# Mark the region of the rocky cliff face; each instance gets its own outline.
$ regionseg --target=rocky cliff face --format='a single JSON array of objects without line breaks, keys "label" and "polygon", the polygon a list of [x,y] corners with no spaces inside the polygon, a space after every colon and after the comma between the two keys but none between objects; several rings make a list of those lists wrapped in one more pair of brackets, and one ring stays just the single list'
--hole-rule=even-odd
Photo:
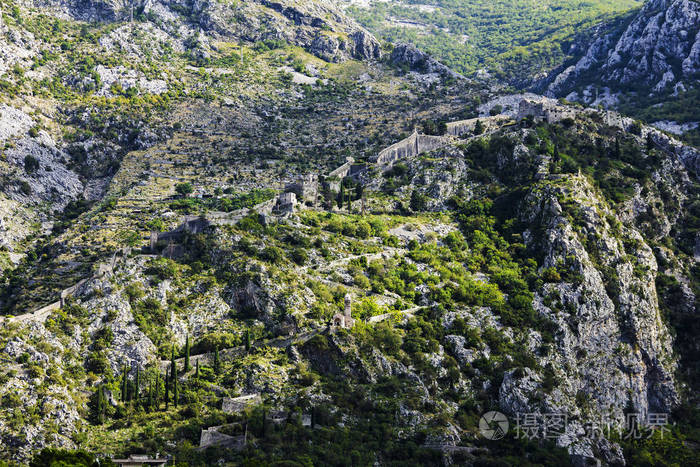
[{"label": "rocky cliff face", "polygon": [[[555,76],[547,89],[549,94],[560,96],[568,94],[577,87],[593,84],[607,86],[614,90],[644,87],[655,93],[676,89],[683,89],[691,82],[697,82],[700,72],[700,4],[692,0],[650,0],[626,27],[612,31],[603,31],[576,62]],[[601,96],[588,95],[587,102]]]},{"label": "rocky cliff face", "polygon": [[28,3],[41,8],[52,8],[67,16],[86,21],[103,21],[108,22],[136,20],[148,20],[167,32],[191,37],[190,45],[196,48],[201,55],[207,56],[212,41],[224,38],[247,41],[284,40],[305,48],[325,60],[335,62],[350,58],[371,60],[379,58],[381,53],[378,41],[364,29],[324,0],[299,2],[286,0],[274,1],[264,0],[234,4],[226,2],[205,2],[186,0],[172,2],[153,0],[140,0],[133,2],[118,0],[101,1],[83,0],[42,0]]}]

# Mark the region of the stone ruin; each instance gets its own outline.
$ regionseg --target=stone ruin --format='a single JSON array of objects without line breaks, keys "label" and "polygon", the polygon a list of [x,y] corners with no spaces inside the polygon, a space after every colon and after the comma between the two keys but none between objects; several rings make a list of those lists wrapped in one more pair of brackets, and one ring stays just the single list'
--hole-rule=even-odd
[{"label": "stone ruin", "polygon": [[278,196],[274,211],[282,213],[293,213],[297,204],[297,195],[293,192],[285,192]]},{"label": "stone ruin", "polygon": [[333,316],[332,321],[332,326],[338,328],[349,329],[353,327],[355,320],[351,316],[351,310],[352,300],[350,295],[346,293],[344,301],[344,313],[338,313]]},{"label": "stone ruin", "polygon": [[244,435],[235,436],[224,434],[219,431],[224,426],[214,426],[201,430],[199,448],[201,449],[213,446],[224,447],[224,448],[240,450],[244,448],[246,444],[246,436]]},{"label": "stone ruin", "polygon": [[164,257],[175,258],[185,253],[184,250],[179,244],[186,235],[204,232],[211,224],[209,220],[202,216],[186,216],[183,223],[179,225],[176,229],[166,232],[151,232],[149,244],[149,248],[152,253],[156,253],[163,244],[165,244],[161,251]]},{"label": "stone ruin", "polygon": [[558,122],[568,118],[574,118],[576,114],[575,110],[561,105],[555,100],[547,98],[543,98],[538,100],[532,100],[524,99],[519,103],[518,120],[522,120],[531,116],[536,121],[544,121],[550,124]]},{"label": "stone ruin", "polygon": [[228,414],[238,413],[249,407],[262,404],[262,399],[260,395],[256,393],[233,398],[223,398],[222,405],[222,411]]},{"label": "stone ruin", "polygon": [[314,174],[307,174],[299,177],[298,180],[285,186],[285,192],[291,192],[295,193],[299,202],[308,202],[315,203],[318,195],[319,189],[318,175]]}]

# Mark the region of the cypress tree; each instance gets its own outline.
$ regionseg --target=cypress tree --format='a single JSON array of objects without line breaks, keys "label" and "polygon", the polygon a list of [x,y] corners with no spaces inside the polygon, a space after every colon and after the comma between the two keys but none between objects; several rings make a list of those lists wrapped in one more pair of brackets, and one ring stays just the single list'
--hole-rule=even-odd
[{"label": "cypress tree", "polygon": [[265,439],[267,432],[267,416],[266,409],[263,408],[262,413],[262,432],[261,437]]},{"label": "cypress tree", "polygon": [[121,399],[123,403],[126,402],[127,398],[127,368],[125,364],[123,367],[122,383],[121,392]]},{"label": "cypress tree", "polygon": [[166,369],[165,389],[165,403],[166,409],[168,408],[169,404],[169,375],[167,367]]},{"label": "cypress tree", "polygon": [[184,371],[185,373],[189,371],[190,367],[190,345],[189,336],[188,334],[186,338],[185,349],[185,356]]},{"label": "cypress tree", "polygon": [[173,403],[176,408],[178,405],[178,384],[177,369],[175,369],[172,379],[173,381]]},{"label": "cypress tree", "polygon": [[106,400],[104,392],[104,386],[102,385],[98,387],[97,402],[97,420],[99,424],[103,424],[105,415],[106,407]]},{"label": "cypress tree", "polygon": [[214,364],[214,373],[219,376],[220,370],[220,364],[218,347],[219,346],[215,347]]},{"label": "cypress tree", "polygon": [[197,359],[196,362],[196,368],[195,377],[198,381],[199,379],[199,359]]},{"label": "cypress tree", "polygon": [[160,403],[159,398],[160,393],[159,388],[160,377],[159,376],[159,372],[157,372],[155,377],[154,392],[154,403],[156,408],[158,408]]},{"label": "cypress tree", "polygon": [[170,373],[171,377],[175,374],[176,368],[175,355],[174,348],[174,344],[171,349],[171,366]]},{"label": "cypress tree", "polygon": [[140,389],[140,368],[137,364],[136,373],[135,386],[134,397],[134,398],[137,404],[138,404]]},{"label": "cypress tree", "polygon": [[246,351],[249,351],[250,349],[251,344],[250,333],[249,329],[246,329],[245,336],[245,347]]}]

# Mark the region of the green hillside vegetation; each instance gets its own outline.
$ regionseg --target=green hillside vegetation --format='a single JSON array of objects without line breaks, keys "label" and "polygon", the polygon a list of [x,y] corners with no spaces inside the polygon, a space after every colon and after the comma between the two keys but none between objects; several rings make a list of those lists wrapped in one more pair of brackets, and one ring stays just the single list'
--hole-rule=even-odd
[{"label": "green hillside vegetation", "polygon": [[641,5],[639,0],[546,0],[535,2],[528,0],[436,0],[432,2],[410,0],[406,2],[372,2],[369,9],[356,6],[349,7],[347,11],[370,30],[385,40],[411,42],[458,71],[468,74],[480,69],[487,69],[500,78],[511,80],[524,80],[540,72],[549,70],[565,61],[570,40],[583,30],[607,18],[619,15]]}]

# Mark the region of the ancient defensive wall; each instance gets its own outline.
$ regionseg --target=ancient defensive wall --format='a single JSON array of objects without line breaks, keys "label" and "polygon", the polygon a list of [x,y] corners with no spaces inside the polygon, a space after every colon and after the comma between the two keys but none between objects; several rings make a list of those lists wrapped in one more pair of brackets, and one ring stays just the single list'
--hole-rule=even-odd
[{"label": "ancient defensive wall", "polygon": [[498,115],[489,117],[475,118],[447,123],[447,134],[454,137],[459,137],[467,133],[471,133],[475,130],[476,124],[479,120],[482,123],[484,132],[491,131],[503,126],[513,119],[506,115]]},{"label": "ancient defensive wall", "polygon": [[431,151],[451,144],[452,140],[448,137],[439,136],[421,135],[415,130],[410,136],[398,142],[379,152],[372,160],[375,164],[386,166],[393,164],[395,161],[409,157],[415,156],[425,152]]}]

